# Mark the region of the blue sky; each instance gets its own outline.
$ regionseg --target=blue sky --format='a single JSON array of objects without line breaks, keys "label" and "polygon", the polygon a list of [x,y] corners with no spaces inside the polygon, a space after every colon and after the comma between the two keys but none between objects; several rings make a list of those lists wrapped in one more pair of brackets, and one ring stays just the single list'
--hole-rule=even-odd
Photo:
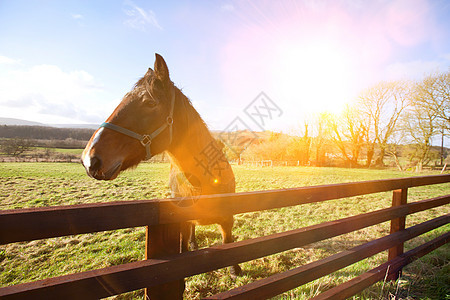
[{"label": "blue sky", "polygon": [[350,102],[364,89],[382,80],[419,79],[425,74],[437,71],[448,71],[450,63],[450,1],[403,0],[389,1],[106,1],[40,1],[0,0],[0,117],[20,118],[46,123],[101,123],[148,68],[153,66],[155,52],[160,53],[168,63],[172,80],[191,100],[211,129],[222,130],[238,116],[249,123],[243,110],[263,91],[284,113],[265,125],[270,130],[294,131],[302,124],[302,120],[324,110],[338,112],[346,103]]}]

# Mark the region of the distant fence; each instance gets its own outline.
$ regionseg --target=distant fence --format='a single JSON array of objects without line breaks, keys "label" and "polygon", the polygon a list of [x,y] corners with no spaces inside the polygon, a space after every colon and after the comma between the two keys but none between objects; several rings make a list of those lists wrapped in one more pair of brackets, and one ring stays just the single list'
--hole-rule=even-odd
[{"label": "distant fence", "polygon": [[242,160],[239,164],[255,167],[264,167],[285,166],[301,166],[310,165],[310,163],[305,163],[298,160]]},{"label": "distant fence", "polygon": [[[3,153],[0,153],[0,162],[5,162],[9,163],[14,162],[57,162],[78,163],[80,162],[81,154],[75,154],[59,153],[51,148],[48,148],[43,151],[34,153],[30,153],[22,154],[18,156],[7,155]],[[168,156],[161,154],[156,155],[149,160],[145,161],[147,163],[168,163],[169,161]],[[31,150],[27,152],[32,152]]]},{"label": "distant fence", "polygon": [[79,156],[71,156],[47,157],[49,158],[41,157],[25,157],[21,156],[23,157],[0,157],[0,162],[12,163],[13,162],[44,162],[49,163],[47,162],[70,163],[77,163],[81,162]]},{"label": "distant fence", "polygon": [[[0,298],[5,299],[92,299],[106,297],[144,288],[151,299],[181,299],[184,287],[184,278],[190,276],[245,262],[337,236],[391,220],[391,234],[315,262],[298,267],[214,296],[208,299],[257,299],[271,297],[331,273],[389,248],[388,262],[364,274],[319,295],[314,299],[346,299],[385,277],[387,273],[394,280],[403,266],[448,242],[450,238],[450,232],[403,254],[403,242],[449,223],[450,213],[405,229],[405,219],[407,215],[445,205],[450,203],[450,194],[407,204],[407,188],[450,182],[450,175],[427,176],[347,183],[269,191],[263,191],[233,194],[204,196],[200,197],[194,206],[173,205],[186,200],[174,199],[118,202],[0,211],[0,244],[134,227],[146,226],[146,260],[0,288]],[[257,238],[180,254],[180,222],[225,214],[234,214],[278,208],[382,192],[393,191],[392,207],[329,222]]]}]

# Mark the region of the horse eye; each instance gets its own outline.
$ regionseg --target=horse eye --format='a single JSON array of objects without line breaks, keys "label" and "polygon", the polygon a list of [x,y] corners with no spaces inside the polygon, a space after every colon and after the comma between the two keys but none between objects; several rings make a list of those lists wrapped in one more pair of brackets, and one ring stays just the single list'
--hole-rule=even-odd
[{"label": "horse eye", "polygon": [[144,99],[143,102],[146,106],[153,107],[155,107],[157,105],[157,101],[156,101],[152,99]]}]

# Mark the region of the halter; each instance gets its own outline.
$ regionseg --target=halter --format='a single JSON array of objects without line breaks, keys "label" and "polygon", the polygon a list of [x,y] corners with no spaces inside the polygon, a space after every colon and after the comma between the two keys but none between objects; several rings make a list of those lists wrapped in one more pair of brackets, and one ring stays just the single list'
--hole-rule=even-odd
[{"label": "halter", "polygon": [[173,131],[173,115],[175,99],[175,92],[173,89],[173,94],[171,100],[171,108],[169,114],[166,119],[166,122],[157,129],[152,133],[148,135],[141,135],[128,129],[122,127],[108,122],[105,122],[100,125],[100,127],[108,128],[128,136],[133,138],[139,140],[142,145],[146,150],[146,160],[152,157],[150,146],[152,142],[152,140],[168,127],[169,129],[169,145],[172,141]]}]

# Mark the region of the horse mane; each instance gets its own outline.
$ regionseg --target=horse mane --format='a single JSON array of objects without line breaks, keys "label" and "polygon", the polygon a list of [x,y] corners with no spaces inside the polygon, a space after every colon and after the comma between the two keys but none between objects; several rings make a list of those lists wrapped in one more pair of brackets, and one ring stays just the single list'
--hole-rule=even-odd
[{"label": "horse mane", "polygon": [[132,89],[132,90],[140,86],[146,85],[145,84],[145,82],[147,78],[145,77],[147,76],[144,76],[140,78],[134,85]]},{"label": "horse mane", "polygon": [[[178,92],[181,97],[180,97],[188,115],[188,116],[192,118],[190,121],[188,117],[188,123],[194,122],[196,121],[200,122],[200,124],[204,125],[208,131],[209,133],[209,129],[208,126],[204,121],[198,112],[194,107],[192,104],[191,100],[185,95],[184,94],[181,89],[177,87],[172,83],[175,89],[176,93]],[[134,89],[141,86],[145,86],[146,82],[148,76],[145,75],[138,80],[133,87],[133,89]]]},{"label": "horse mane", "polygon": [[186,96],[184,94],[180,88],[175,87],[179,92],[181,96],[184,107],[185,105],[186,113],[192,118],[190,121],[188,117],[188,122],[197,121],[201,123],[207,130],[209,133],[209,129],[208,126],[204,121],[198,112],[194,107],[192,104],[191,100]]}]

